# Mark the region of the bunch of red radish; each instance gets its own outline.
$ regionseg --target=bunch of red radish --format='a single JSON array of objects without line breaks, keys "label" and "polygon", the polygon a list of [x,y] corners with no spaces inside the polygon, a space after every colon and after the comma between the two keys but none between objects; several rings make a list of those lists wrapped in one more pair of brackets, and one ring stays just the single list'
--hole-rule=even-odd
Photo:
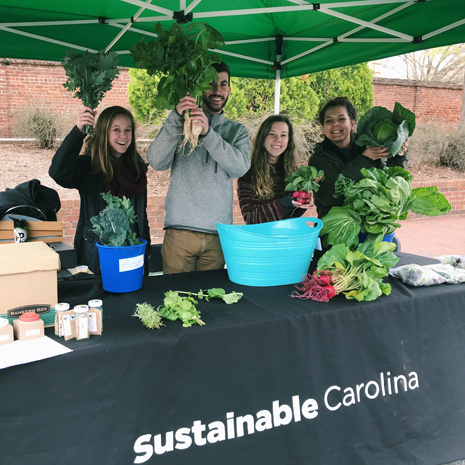
[{"label": "bunch of red radish", "polygon": [[291,293],[291,296],[304,300],[311,299],[316,301],[327,302],[341,291],[340,290],[336,283],[338,278],[335,274],[330,271],[322,270],[316,270],[316,271],[304,277],[303,281],[299,284],[295,285],[296,290]]},{"label": "bunch of red radish", "polygon": [[312,192],[301,191],[295,190],[297,191],[294,191],[292,196],[295,201],[302,205],[311,203],[312,197]]}]

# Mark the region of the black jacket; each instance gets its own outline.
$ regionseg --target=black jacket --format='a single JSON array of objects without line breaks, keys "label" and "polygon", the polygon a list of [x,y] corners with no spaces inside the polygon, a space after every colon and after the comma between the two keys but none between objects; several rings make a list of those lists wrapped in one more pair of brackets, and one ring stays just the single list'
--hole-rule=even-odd
[{"label": "black jacket", "polygon": [[353,137],[347,154],[342,151],[327,138],[322,142],[317,145],[309,160],[309,165],[324,171],[325,178],[320,183],[320,189],[314,193],[314,200],[317,210],[319,219],[327,214],[332,206],[342,205],[343,201],[343,197],[333,198],[335,182],[340,174],[357,181],[363,178],[361,168],[382,168],[385,166],[399,166],[405,169],[407,165],[408,158],[406,153],[402,156],[397,156],[391,157],[386,160],[372,160],[362,154],[366,147],[357,146]]},{"label": "black jacket", "polygon": [[[64,140],[54,156],[48,173],[61,187],[78,189],[80,197],[80,212],[74,241],[74,245],[78,258],[78,262],[85,264],[96,274],[100,274],[100,265],[96,244],[100,238],[90,230],[92,226],[90,218],[100,213],[107,205],[101,196],[106,190],[100,174],[90,174],[91,168],[91,155],[79,155],[85,136],[79,129],[75,126]],[[146,259],[150,255],[150,234],[146,211],[147,205],[147,190],[141,195],[131,199],[138,219],[135,229],[139,237],[147,241],[146,252]]]}]

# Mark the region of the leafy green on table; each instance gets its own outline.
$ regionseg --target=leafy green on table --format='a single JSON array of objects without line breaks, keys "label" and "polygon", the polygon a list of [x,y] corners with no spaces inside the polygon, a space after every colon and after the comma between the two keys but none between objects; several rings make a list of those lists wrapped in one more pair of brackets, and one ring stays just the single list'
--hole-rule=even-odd
[{"label": "leafy green on table", "polygon": [[196,297],[201,300],[201,299],[205,298],[206,302],[213,298],[217,298],[222,299],[225,303],[230,304],[238,302],[242,297],[244,293],[233,292],[226,294],[225,290],[221,288],[210,288],[212,289],[203,290],[201,289],[198,293],[194,293],[185,291],[176,291],[180,294],[187,294],[190,296]]},{"label": "leafy green on table", "polygon": [[101,245],[117,247],[137,245],[141,243],[135,232],[131,230],[131,224],[136,223],[137,219],[134,209],[129,199],[124,196],[122,199],[109,193],[102,193],[101,195],[108,205],[97,215],[90,218],[93,228],[90,230],[99,236]]},{"label": "leafy green on table", "polygon": [[159,329],[163,326],[161,313],[154,309],[154,307],[150,304],[146,302],[140,304],[136,304],[136,308],[134,314],[131,316],[137,317],[142,322],[144,326],[150,329]]},{"label": "leafy green on table", "polygon": [[[136,312],[133,316],[140,318],[145,326],[150,327],[153,321],[158,322],[158,318],[165,318],[172,321],[181,320],[184,327],[189,327],[195,324],[202,326],[206,324],[200,317],[200,312],[197,308],[198,303],[194,298],[209,300],[213,298],[222,299],[225,303],[230,304],[238,302],[242,297],[243,293],[233,292],[227,294],[223,288],[212,288],[205,290],[200,290],[199,292],[179,291],[166,291],[163,304],[154,309],[149,303],[137,304]],[[179,294],[187,294],[184,296]]]},{"label": "leafy green on table", "polygon": [[[86,107],[93,109],[97,108],[105,93],[111,89],[113,81],[119,74],[117,66],[119,59],[117,53],[100,51],[93,53],[86,51],[80,54],[70,50],[61,62],[69,79],[62,85],[69,91],[74,92],[74,96],[80,99]],[[86,132],[89,133],[90,128],[86,125]]]},{"label": "leafy green on table", "polygon": [[404,143],[412,134],[415,128],[415,114],[406,108],[402,106],[399,102],[395,102],[394,108],[392,112],[386,108],[381,106],[372,107],[360,120],[357,127],[357,145],[362,146],[370,146],[387,147],[392,157],[401,152]]},{"label": "leafy green on table", "polygon": [[[204,92],[211,88],[211,83],[218,80],[217,71],[210,65],[221,61],[218,54],[209,51],[218,48],[225,44],[223,38],[217,30],[205,23],[199,22],[190,24],[184,27],[177,23],[173,23],[167,31],[158,22],[156,26],[157,40],[146,42],[144,40],[131,46],[130,52],[138,68],[146,69],[149,76],[159,72],[163,75],[158,84],[155,105],[160,110],[174,108],[187,93],[196,98],[199,106]],[[191,152],[197,145],[201,127],[193,125],[188,110],[184,114],[184,135],[183,148],[187,143],[191,143]]]},{"label": "leafy green on table", "polygon": [[389,295],[391,291],[391,285],[382,281],[383,277],[387,276],[390,269],[398,262],[399,258],[394,255],[395,244],[386,242],[380,242],[376,243],[364,242],[358,246],[355,251],[350,250],[345,244],[338,244],[330,248],[318,261],[317,268],[320,272],[322,270],[331,271],[338,279],[337,285],[338,291],[343,293],[347,299],[354,299],[358,301],[372,301],[383,295]]},{"label": "leafy green on table", "polygon": [[430,216],[437,216],[450,211],[451,206],[444,195],[438,191],[436,186],[417,188],[412,187],[412,177],[408,171],[400,167],[387,167],[383,169],[372,168],[368,169],[362,168],[361,173],[364,177],[357,182],[340,175],[335,186],[335,196],[344,195],[343,206],[334,206],[322,219],[324,224],[321,232],[324,237],[325,245],[345,244],[350,248],[356,247],[359,242],[359,233],[368,233],[367,242],[380,242],[385,235],[392,233],[402,225],[397,221],[406,219],[409,211]]},{"label": "leafy green on table", "polygon": [[160,305],[157,309],[161,316],[169,320],[175,321],[179,318],[182,322],[184,327],[189,327],[195,324],[202,326],[206,324],[200,317],[200,311],[195,307],[198,303],[192,296],[181,297],[177,291],[169,291],[165,293],[165,297],[163,301],[163,305]]}]

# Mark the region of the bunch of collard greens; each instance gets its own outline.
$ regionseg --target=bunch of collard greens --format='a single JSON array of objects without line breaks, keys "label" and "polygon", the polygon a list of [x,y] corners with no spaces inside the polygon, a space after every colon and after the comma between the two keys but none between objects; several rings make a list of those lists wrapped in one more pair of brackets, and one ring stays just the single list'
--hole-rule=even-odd
[{"label": "bunch of collard greens", "polygon": [[358,245],[357,249],[353,251],[343,244],[338,244],[330,248],[319,260],[317,266],[317,270],[326,270],[338,275],[343,276],[347,284],[347,291],[342,292],[347,299],[354,299],[358,301],[372,301],[383,295],[389,295],[391,292],[391,286],[387,283],[383,283],[382,279],[388,275],[390,269],[398,262],[399,258],[394,255],[395,244],[386,242],[365,242]]},{"label": "bunch of collard greens", "polygon": [[412,177],[409,172],[400,167],[387,167],[383,169],[372,168],[360,170],[364,178],[358,182],[340,175],[335,186],[335,196],[344,196],[344,202],[342,206],[334,206],[322,220],[324,224],[321,233],[326,245],[343,244],[350,248],[356,247],[359,242],[359,233],[368,233],[367,242],[380,242],[385,235],[393,233],[400,225],[397,221],[406,219],[409,211],[429,216],[438,216],[450,211],[451,206],[443,194],[439,192],[436,186],[418,188],[412,189]]},{"label": "bunch of collard greens", "polygon": [[141,243],[135,232],[131,230],[131,224],[136,223],[137,217],[129,199],[125,197],[122,199],[109,193],[101,193],[103,199],[107,202],[107,206],[97,215],[89,219],[94,227],[90,230],[98,235],[102,245],[116,247],[137,245]]},{"label": "bunch of collard greens", "polygon": [[83,53],[77,53],[70,50],[62,61],[62,64],[69,79],[62,85],[68,90],[75,93],[75,97],[81,99],[84,105],[92,109],[97,107],[107,91],[111,89],[113,81],[119,73],[117,66],[119,58],[117,54],[112,52],[106,53],[102,51],[91,53],[87,51]]},{"label": "bunch of collard greens", "polygon": [[164,30],[160,23],[157,23],[156,28],[158,39],[154,41],[136,43],[131,47],[130,52],[138,68],[146,69],[149,76],[159,72],[164,75],[157,86],[157,96],[154,104],[160,110],[174,108],[178,103],[188,92],[195,97],[201,97],[205,91],[209,90],[212,82],[218,80],[216,70],[209,65],[222,61],[218,54],[210,53],[209,49],[216,49],[223,45],[224,41],[220,33],[206,23],[192,23],[184,28],[179,23],[173,23],[169,30]]},{"label": "bunch of collard greens", "polygon": [[384,107],[378,106],[372,107],[360,120],[357,127],[357,145],[362,146],[375,146],[388,148],[391,156],[394,156],[401,152],[404,143],[412,134],[415,128],[415,114],[396,101],[393,112]]}]

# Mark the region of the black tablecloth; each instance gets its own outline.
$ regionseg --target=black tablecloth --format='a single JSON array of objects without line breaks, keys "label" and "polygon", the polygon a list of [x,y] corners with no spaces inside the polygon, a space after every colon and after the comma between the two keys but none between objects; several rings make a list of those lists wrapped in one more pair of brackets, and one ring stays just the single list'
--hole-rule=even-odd
[{"label": "black tablecloth", "polygon": [[[120,295],[103,292],[99,278],[71,279],[60,281],[59,300],[75,305],[96,297],[104,300],[104,334],[87,340],[63,342],[73,353],[1,371],[0,443],[2,463],[45,465],[56,463],[96,465],[107,464],[326,464],[439,464],[465,457],[465,285],[443,285],[417,289],[388,277],[393,293],[371,302],[353,302],[339,295],[326,304],[290,298],[293,285],[262,288],[242,286],[229,282],[226,270],[145,278],[142,290]],[[132,315],[137,303],[147,302],[159,306],[167,290],[196,291],[214,287],[245,293],[240,302],[230,305],[215,300],[198,302],[206,326],[183,328],[180,321],[168,322],[159,330],[148,330]],[[401,263],[431,263],[425,258],[400,253]]]}]

